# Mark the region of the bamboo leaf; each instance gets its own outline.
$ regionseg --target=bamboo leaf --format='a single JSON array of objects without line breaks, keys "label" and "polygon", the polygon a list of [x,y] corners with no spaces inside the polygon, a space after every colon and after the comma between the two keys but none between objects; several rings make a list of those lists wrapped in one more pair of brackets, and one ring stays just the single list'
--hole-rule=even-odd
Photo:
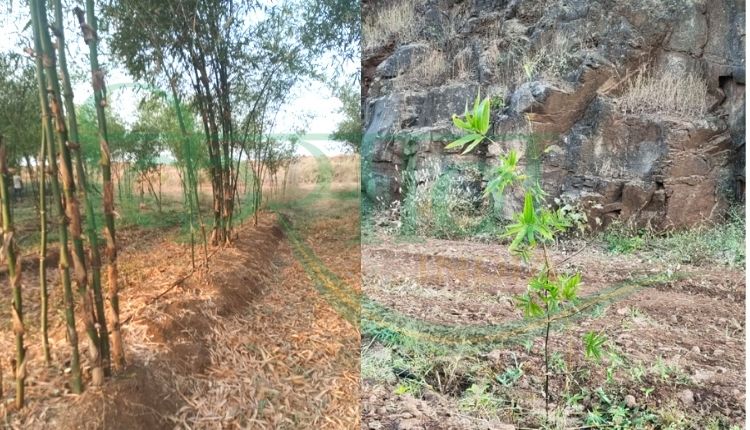
[{"label": "bamboo leaf", "polygon": [[481,143],[484,138],[484,136],[480,135],[475,135],[478,136],[471,144],[470,143],[467,147],[463,152],[462,154],[464,155],[470,152],[480,143]]},{"label": "bamboo leaf", "polygon": [[489,130],[490,116],[490,101],[487,97],[482,103],[481,109],[481,113],[480,130],[482,134],[486,134]]},{"label": "bamboo leaf", "polygon": [[462,147],[468,143],[474,140],[483,138],[482,136],[477,134],[470,134],[462,137],[452,142],[445,146],[445,149],[453,149]]}]

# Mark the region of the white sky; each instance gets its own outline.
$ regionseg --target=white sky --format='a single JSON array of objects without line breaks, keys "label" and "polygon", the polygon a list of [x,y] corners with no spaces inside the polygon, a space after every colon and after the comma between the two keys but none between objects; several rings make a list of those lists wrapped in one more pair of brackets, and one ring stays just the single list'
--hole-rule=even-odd
[{"label": "white sky", "polygon": [[[303,125],[308,134],[329,135],[344,117],[338,112],[342,104],[332,93],[330,88],[321,82],[315,81],[307,81],[299,84],[294,88],[288,102],[281,111],[279,118],[284,118],[276,128],[275,133],[291,133]],[[88,50],[80,35],[74,15],[70,13],[66,20],[66,44],[68,48],[67,56],[73,84],[74,100],[77,105],[84,103],[93,94],[88,77]],[[0,51],[23,53],[26,46],[30,46],[31,41],[22,35],[24,27],[29,20],[28,12],[18,0],[11,0],[9,5],[0,6]],[[129,124],[134,120],[140,95],[132,90],[121,90],[117,92],[108,94],[110,106],[117,106],[117,114]],[[105,70],[107,85],[130,84],[134,82],[124,68],[114,64],[105,52],[100,52],[100,62]],[[325,153],[331,155],[343,152],[341,144],[319,137],[310,143],[318,147]],[[358,64],[352,63],[344,66],[345,73],[350,75],[356,73]],[[301,155],[306,155],[307,151],[300,150]]]}]

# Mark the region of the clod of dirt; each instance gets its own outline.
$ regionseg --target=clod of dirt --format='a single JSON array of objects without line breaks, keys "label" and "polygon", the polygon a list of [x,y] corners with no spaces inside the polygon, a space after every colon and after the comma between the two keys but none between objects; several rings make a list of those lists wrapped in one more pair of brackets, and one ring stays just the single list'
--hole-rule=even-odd
[{"label": "clod of dirt", "polygon": [[489,429],[490,430],[516,430],[516,428],[514,425],[510,424],[495,422],[490,422]]},{"label": "clod of dirt", "polygon": [[632,395],[628,395],[626,396],[625,397],[625,403],[628,408],[634,408],[638,405],[637,404],[635,397]]},{"label": "clod of dirt", "polygon": [[404,419],[399,421],[397,425],[397,430],[415,430],[424,428],[420,419],[414,418],[410,418],[408,419]]},{"label": "clod of dirt", "polygon": [[686,389],[678,393],[678,397],[684,406],[688,407],[693,405],[695,400],[694,399],[694,394],[690,389]]}]

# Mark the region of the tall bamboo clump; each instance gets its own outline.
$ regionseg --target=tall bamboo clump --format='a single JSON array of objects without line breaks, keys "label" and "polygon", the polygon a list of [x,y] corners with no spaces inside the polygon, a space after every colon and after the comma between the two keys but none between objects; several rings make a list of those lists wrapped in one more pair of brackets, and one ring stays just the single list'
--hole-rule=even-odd
[{"label": "tall bamboo clump", "polygon": [[68,121],[69,136],[71,144],[72,153],[75,159],[75,167],[78,180],[79,197],[86,210],[86,238],[89,243],[91,256],[90,261],[91,285],[96,311],[96,325],[98,329],[99,345],[105,373],[109,373],[110,352],[108,331],[101,286],[101,262],[93,204],[88,196],[88,186],[79,137],[77,120],[73,98],[73,93],[68,71],[66,57],[62,5],[60,0],[54,0],[54,9],[56,29],[59,71],[63,86],[64,106]]},{"label": "tall bamboo clump", "polygon": [[[48,105],[48,112],[54,122],[54,131],[49,130],[48,137],[54,135],[60,157],[60,170],[64,200],[64,215],[73,246],[73,276],[83,303],[83,319],[89,342],[89,351],[92,364],[92,385],[101,385],[104,376],[99,338],[96,328],[92,293],[88,287],[87,265],[82,236],[82,223],[73,173],[69,136],[61,101],[61,91],[56,69],[56,56],[52,46],[44,0],[31,0],[33,25],[41,43],[41,50],[36,53],[41,56],[47,92],[45,100]],[[50,164],[58,162],[54,158],[50,158]]]},{"label": "tall bamboo clump", "polygon": [[53,198],[58,217],[60,256],[59,268],[62,282],[67,332],[67,338],[71,346],[71,390],[75,393],[82,393],[82,386],[78,345],[78,337],[75,318],[70,269],[70,255],[68,247],[68,232],[67,223],[58,176],[57,158],[56,151],[52,138],[53,130],[50,109],[47,96],[47,86],[42,55],[42,47],[38,7],[36,0],[32,0],[30,4],[34,37],[34,46],[41,114],[44,130],[43,134]]},{"label": "tall bamboo clump", "polygon": [[115,229],[114,189],[111,170],[111,155],[109,147],[105,112],[106,100],[105,94],[104,75],[98,64],[98,48],[97,21],[95,15],[93,0],[86,0],[86,17],[80,8],[75,9],[84,39],[89,48],[92,82],[98,126],[103,184],[103,201],[105,220],[104,236],[106,243],[106,262],[108,278],[108,295],[110,307],[110,315],[109,325],[112,331],[112,360],[115,368],[122,368],[125,364],[125,360],[120,328],[119,311],[117,256],[117,251]]},{"label": "tall bamboo clump", "polygon": [[0,135],[0,201],[2,208],[2,218],[3,246],[8,268],[8,276],[12,292],[12,307],[11,311],[12,327],[15,337],[16,349],[15,366],[14,370],[16,382],[16,391],[15,404],[18,409],[22,408],[24,404],[25,369],[26,365],[25,356],[22,299],[20,279],[22,274],[20,259],[18,255],[14,235],[14,230],[11,215],[11,207],[8,184],[9,180],[9,174],[7,162],[6,146]]}]

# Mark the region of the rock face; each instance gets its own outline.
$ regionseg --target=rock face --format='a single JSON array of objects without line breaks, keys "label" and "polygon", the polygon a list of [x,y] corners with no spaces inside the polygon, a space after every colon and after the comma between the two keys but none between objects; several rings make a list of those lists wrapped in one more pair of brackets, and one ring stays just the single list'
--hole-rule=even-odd
[{"label": "rock face", "polygon": [[[413,40],[401,40],[395,35],[388,44],[363,52],[363,103],[365,122],[363,189],[369,197],[387,200],[402,198],[398,180],[401,172],[437,162],[446,169],[474,162],[484,171],[493,166],[498,155],[514,147],[539,162],[542,185],[551,196],[579,203],[600,226],[615,219],[658,229],[681,228],[722,217],[730,198],[744,196],[745,96],[745,15],[744,0],[429,0],[414,1]],[[478,92],[493,99],[493,129],[495,144],[483,144],[470,156],[442,149],[458,132],[451,124],[451,115],[463,113],[466,102],[471,102]],[[644,95],[664,102],[664,109],[639,109],[638,98],[632,99],[637,82],[659,76],[666,77]],[[393,3],[370,1],[365,9],[369,19]],[[689,99],[691,106],[679,106]]]}]

